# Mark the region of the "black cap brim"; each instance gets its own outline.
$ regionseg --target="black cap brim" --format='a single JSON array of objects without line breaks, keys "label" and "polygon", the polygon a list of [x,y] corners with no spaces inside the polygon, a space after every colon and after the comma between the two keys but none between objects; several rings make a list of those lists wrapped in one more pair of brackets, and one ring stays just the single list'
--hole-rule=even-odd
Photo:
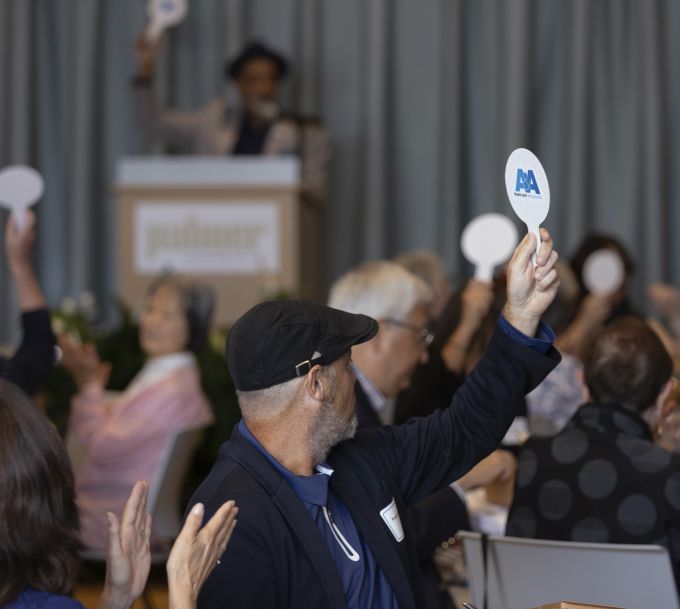
[{"label": "black cap brim", "polygon": [[370,340],[378,332],[378,323],[368,316],[350,313],[311,302],[294,300],[263,302],[249,310],[234,324],[228,336],[226,348],[226,359],[235,388],[242,391],[252,391],[267,388],[295,378],[300,372],[300,365],[304,363],[330,365],[354,346]]}]

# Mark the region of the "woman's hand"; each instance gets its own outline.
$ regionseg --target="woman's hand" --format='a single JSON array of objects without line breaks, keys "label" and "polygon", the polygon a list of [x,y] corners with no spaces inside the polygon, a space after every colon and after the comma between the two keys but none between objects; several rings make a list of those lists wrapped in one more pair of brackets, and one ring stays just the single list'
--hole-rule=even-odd
[{"label": "woman's hand", "polygon": [[120,525],[114,513],[107,513],[109,521],[108,536],[106,582],[100,602],[99,609],[128,609],[143,592],[146,584],[150,568],[150,545],[151,517],[146,511],[148,492],[148,483],[140,481],[136,483],[125,506]]},{"label": "woman's hand", "polygon": [[170,609],[194,609],[201,587],[218,562],[219,557],[223,554],[236,524],[235,518],[238,510],[233,501],[225,502],[203,528],[199,531],[203,518],[204,506],[199,503],[193,506],[179,535],[172,549],[167,564]]},{"label": "woman's hand", "polygon": [[58,343],[62,353],[61,363],[71,374],[78,388],[82,390],[85,386],[94,384],[104,388],[108,382],[111,370],[111,364],[101,361],[94,345],[90,343],[86,344],[80,344],[72,337],[66,334],[58,336]]}]

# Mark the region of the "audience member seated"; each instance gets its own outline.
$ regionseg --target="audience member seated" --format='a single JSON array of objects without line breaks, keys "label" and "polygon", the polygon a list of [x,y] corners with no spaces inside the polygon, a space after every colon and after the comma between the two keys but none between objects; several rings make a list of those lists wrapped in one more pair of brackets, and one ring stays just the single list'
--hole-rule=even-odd
[{"label": "audience member seated", "polygon": [[21,314],[22,336],[21,344],[10,359],[0,358],[0,376],[7,378],[18,385],[28,393],[33,394],[49,372],[54,362],[56,341],[51,327],[50,318],[45,299],[31,264],[31,255],[35,238],[36,216],[28,209],[25,225],[19,229],[14,216],[10,216],[5,226],[5,251],[10,274],[17,293]]},{"label": "audience member seated", "polygon": [[512,420],[521,397],[538,384],[560,359],[552,345],[554,334],[539,319],[557,292],[556,257],[548,231],[541,230],[541,247],[534,266],[535,236],[529,233],[515,251],[508,268],[508,300],[486,352],[446,409],[400,426],[380,426],[356,430],[355,399],[351,357],[355,348],[385,330],[385,345],[425,340],[422,326],[409,330],[401,325],[304,301],[282,300],[262,303],[249,310],[231,327],[226,348],[229,371],[236,389],[243,418],[221,449],[217,463],[191,499],[205,503],[207,515],[228,499],[235,498],[244,509],[230,548],[204,585],[199,601],[201,609],[230,607],[268,608],[276,606],[319,608],[345,604],[349,607],[425,607],[415,536],[410,525],[407,506],[415,505],[457,479],[497,448]]},{"label": "audience member seated", "polygon": [[394,261],[424,281],[434,293],[429,320],[434,338],[428,348],[428,361],[420,363],[413,374],[410,387],[400,392],[395,408],[394,422],[401,423],[415,416],[426,416],[438,409],[447,407],[455,391],[463,382],[466,374],[472,367],[483,351],[489,339],[501,308],[494,307],[494,291],[492,285],[472,279],[467,282],[462,289],[452,295],[443,262],[439,256],[428,250],[417,250],[399,255]]},{"label": "audience member seated", "polygon": [[[375,261],[360,265],[339,278],[331,287],[328,305],[351,313],[360,313],[378,320],[378,333],[370,340],[352,348],[353,369],[356,377],[355,389],[356,411],[359,427],[373,427],[391,423],[390,408],[399,392],[408,388],[417,365],[427,364],[428,356],[427,348],[432,336],[426,326],[432,310],[433,292],[425,282],[396,263],[387,261]],[[408,518],[413,531],[422,573],[428,607],[452,607],[450,596],[440,582],[432,558],[437,546],[456,534],[457,530],[470,528],[463,492],[469,488],[486,484],[499,477],[509,478],[514,472],[514,457],[505,451],[496,451],[451,486],[437,492],[408,510]],[[450,401],[457,385],[450,379],[448,391]]]},{"label": "audience member seated", "polygon": [[79,391],[73,399],[68,431],[84,451],[84,458],[76,467],[76,491],[81,520],[82,541],[87,548],[102,549],[105,545],[105,512],[121,512],[129,490],[136,480],[154,480],[164,451],[176,432],[203,427],[212,422],[213,416],[208,402],[201,389],[199,373],[193,353],[205,345],[213,304],[212,292],[207,288],[172,277],[165,277],[152,284],[140,323],[140,345],[150,359],[124,392],[112,397],[104,391],[111,366],[100,361],[93,345],[79,345],[69,339],[62,340],[63,362],[72,374]]},{"label": "audience member seated", "polygon": [[448,277],[444,261],[441,257],[433,251],[428,249],[417,249],[402,253],[394,258],[393,261],[424,281],[431,289],[433,293],[433,303],[431,309],[431,316],[434,321],[439,319],[452,295],[452,287]]},{"label": "audience member seated", "polygon": [[301,160],[302,181],[306,191],[324,200],[330,156],[330,146],[327,133],[318,120],[281,113],[279,106],[280,84],[289,71],[289,62],[274,50],[256,41],[246,45],[235,59],[225,66],[225,77],[235,82],[240,99],[240,107],[225,97],[215,99],[202,108],[194,111],[182,111],[163,109],[156,104],[151,86],[159,45],[143,37],[138,40],[138,73],[135,79],[135,107],[141,127],[161,135],[165,142],[180,152],[208,155],[298,155]]},{"label": "audience member seated", "polygon": [[579,302],[579,284],[573,272],[567,264],[558,260],[557,264],[560,276],[560,284],[556,298],[546,312],[544,319],[557,333],[556,345],[562,355],[562,360],[538,387],[526,396],[530,435],[551,436],[561,431],[582,403],[584,394],[581,379],[582,367],[580,357],[587,342],[594,333],[610,315],[612,305],[608,294],[589,294]]},{"label": "audience member seated", "polygon": [[[83,609],[81,604],[67,596],[73,589],[78,568],[79,535],[77,510],[74,495],[74,481],[68,457],[56,429],[20,389],[8,381],[0,380],[0,574],[0,606],[4,609]],[[147,484],[138,481],[126,503],[120,523],[114,514],[108,514],[109,545],[105,585],[99,605],[99,609],[127,609],[143,591],[150,567],[150,517],[146,512]],[[199,533],[203,512],[202,505],[194,506],[171,554],[168,565],[170,604],[171,609],[193,609],[201,585],[224,551],[234,526],[237,508],[230,502],[223,506]]]},{"label": "audience member seated", "polygon": [[531,438],[520,452],[514,498],[505,534],[522,537],[612,543],[662,544],[669,548],[677,581],[680,569],[680,456],[669,453],[654,443],[651,431],[641,414],[648,408],[658,409],[661,421],[673,405],[666,400],[671,388],[672,361],[656,334],[641,319],[618,318],[597,332],[583,362],[585,383],[591,399],[580,408],[561,433],[553,438]]}]

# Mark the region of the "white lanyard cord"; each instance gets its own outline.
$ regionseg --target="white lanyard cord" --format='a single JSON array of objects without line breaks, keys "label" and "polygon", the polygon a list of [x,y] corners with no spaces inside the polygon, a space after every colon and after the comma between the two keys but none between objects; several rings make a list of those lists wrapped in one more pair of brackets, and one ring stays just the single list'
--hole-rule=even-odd
[{"label": "white lanyard cord", "polygon": [[346,555],[351,561],[356,562],[360,560],[360,556],[353,547],[352,547],[332,520],[330,513],[325,506],[322,506],[323,513],[328,524],[338,544]]}]

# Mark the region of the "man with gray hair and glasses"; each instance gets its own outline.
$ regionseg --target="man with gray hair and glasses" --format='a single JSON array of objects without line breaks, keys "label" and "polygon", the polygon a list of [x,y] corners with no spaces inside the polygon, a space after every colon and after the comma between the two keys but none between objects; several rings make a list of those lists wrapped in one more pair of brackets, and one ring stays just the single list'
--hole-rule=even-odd
[{"label": "man with gray hair and glasses", "polygon": [[[557,255],[545,230],[535,266],[530,259],[536,251],[536,238],[529,234],[517,248],[508,270],[508,301],[484,356],[454,397],[450,407],[401,426],[384,426],[357,430],[352,355],[354,346],[368,343],[379,331],[379,322],[366,315],[350,313],[304,301],[277,301],[260,304],[244,314],[232,327],[227,342],[227,363],[237,391],[243,418],[220,451],[217,462],[190,502],[203,502],[208,518],[227,500],[234,499],[240,505],[239,520],[230,544],[197,599],[199,609],[253,608],[416,609],[426,608],[413,532],[405,515],[408,508],[462,476],[499,445],[523,396],[538,384],[559,361],[551,331],[539,319],[554,297],[559,282],[554,267]],[[420,318],[395,318],[396,322],[414,325],[414,338],[427,341]],[[382,319],[383,326],[407,328]]]},{"label": "man with gray hair and glasses", "polygon": [[378,321],[379,331],[372,340],[354,347],[352,355],[356,383],[358,423],[362,427],[393,423],[394,400],[398,394],[409,386],[416,367],[428,359],[428,347],[434,338],[428,327],[430,319],[433,295],[431,288],[421,279],[394,262],[382,260],[365,263],[349,271],[332,284],[327,305],[352,313],[360,313],[372,317]]}]

